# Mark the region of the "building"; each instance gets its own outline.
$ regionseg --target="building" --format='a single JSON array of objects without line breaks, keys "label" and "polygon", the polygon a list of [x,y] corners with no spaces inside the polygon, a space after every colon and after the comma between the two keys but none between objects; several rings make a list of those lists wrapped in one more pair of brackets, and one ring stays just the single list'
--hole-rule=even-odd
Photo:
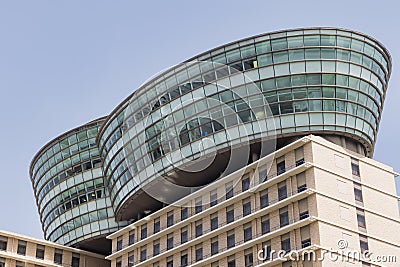
[{"label": "building", "polygon": [[110,114],[99,131],[98,138],[99,151],[104,163],[104,169],[108,182],[112,206],[118,221],[137,219],[157,210],[166,203],[170,203],[206,184],[245,166],[249,163],[309,133],[321,135],[331,141],[368,157],[372,155],[391,68],[391,60],[388,52],[379,42],[365,35],[346,30],[326,28],[313,28],[282,31],[248,38],[215,48],[174,67],[154,77],[139,88]]},{"label": "building", "polygon": [[63,266],[68,267],[105,267],[109,266],[109,261],[105,260],[103,255],[101,255],[61,245],[51,242],[21,235],[4,231],[0,231],[0,267],[59,267]]},{"label": "building", "polygon": [[[311,135],[302,138],[253,163],[142,219],[108,236],[113,242],[113,253],[106,258],[112,261],[112,267],[131,266],[230,266],[296,266],[397,266],[400,259],[400,246],[398,198],[395,191],[394,174],[392,168],[332,143],[320,137]],[[350,254],[350,263],[346,263],[348,256],[343,261],[327,253],[323,261],[309,260],[288,261],[289,254],[279,260],[277,251],[295,251],[301,253],[313,251],[318,258],[322,257],[324,251],[337,256]],[[375,261],[379,255],[389,257],[392,262],[372,264],[367,260],[359,261],[357,257],[367,249],[372,253],[371,259]],[[272,160],[271,170],[266,171]]]},{"label": "building", "polygon": [[115,222],[114,214],[105,184],[101,161],[95,140],[99,128],[106,118],[100,118],[62,134],[44,146],[35,156],[31,164],[30,173],[45,239],[62,245],[71,246],[106,255],[110,252],[110,243],[106,240],[105,236],[117,230],[127,224]]},{"label": "building", "polygon": [[[398,254],[400,238],[394,230],[400,224],[392,169],[370,159],[373,153],[392,66],[390,54],[382,44],[367,35],[348,30],[335,28],[303,28],[263,34],[227,44],[200,54],[153,77],[137,89],[107,116],[67,132],[49,143],[37,153],[31,164],[30,173],[46,240],[107,255],[113,266],[184,266],[190,264],[200,266],[250,266],[258,264],[269,266],[343,266],[329,261],[285,261],[273,255],[265,262],[258,259],[276,249],[315,252],[318,256],[336,248],[347,250],[368,250],[388,256]],[[365,261],[357,261],[353,266],[370,265]],[[382,208],[382,200],[390,204]]]}]

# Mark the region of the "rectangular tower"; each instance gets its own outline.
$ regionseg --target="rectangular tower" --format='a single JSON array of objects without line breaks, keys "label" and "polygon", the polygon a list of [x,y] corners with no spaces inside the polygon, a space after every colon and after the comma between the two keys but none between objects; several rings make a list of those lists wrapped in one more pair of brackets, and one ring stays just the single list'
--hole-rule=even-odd
[{"label": "rectangular tower", "polygon": [[130,266],[261,266],[283,266],[287,267],[316,266],[398,266],[400,259],[400,220],[398,208],[398,197],[396,193],[393,168],[345,149],[320,137],[311,135],[300,139],[253,163],[132,224],[108,237],[112,242],[113,253],[108,257],[113,267]]}]

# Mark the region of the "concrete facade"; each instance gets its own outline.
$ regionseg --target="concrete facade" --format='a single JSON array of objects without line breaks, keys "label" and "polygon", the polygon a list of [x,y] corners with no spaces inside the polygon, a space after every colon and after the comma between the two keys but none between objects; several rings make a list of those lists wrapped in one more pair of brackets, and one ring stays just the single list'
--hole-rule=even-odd
[{"label": "concrete facade", "polygon": [[104,256],[73,248],[61,245],[51,242],[4,231],[0,231],[0,266],[3,267],[57,267],[62,266],[67,267],[106,267],[110,265]]},{"label": "concrete facade", "polygon": [[[400,259],[400,219],[398,209],[398,197],[395,191],[394,173],[392,168],[327,141],[320,137],[310,135],[281,148],[273,155],[269,155],[150,215],[107,237],[112,240],[112,254],[108,257],[113,267],[128,266],[280,266],[398,266]],[[276,253],[272,253],[270,259],[263,261],[262,249],[267,246],[273,251],[287,250],[291,252],[281,257]],[[308,252],[314,254],[317,259],[309,261],[294,257],[294,251],[299,253]],[[284,160],[285,170],[278,175],[276,162]],[[233,196],[227,199],[227,189],[233,183]],[[188,217],[182,220],[181,215],[186,206],[188,210]],[[367,249],[371,253],[368,259],[361,254]],[[160,222],[159,230],[154,231],[154,222]],[[228,220],[228,213],[233,210],[233,221]],[[263,170],[269,168],[266,180]],[[217,201],[211,204],[216,197],[210,197],[217,192]],[[268,204],[262,198],[268,193]],[[173,218],[167,226],[167,220],[173,213]],[[246,178],[251,182],[247,190]],[[141,236],[143,229],[147,229],[146,233]],[[199,207],[200,198],[202,205],[201,211]],[[266,225],[269,219],[269,230]],[[290,257],[297,259],[291,262]]]}]

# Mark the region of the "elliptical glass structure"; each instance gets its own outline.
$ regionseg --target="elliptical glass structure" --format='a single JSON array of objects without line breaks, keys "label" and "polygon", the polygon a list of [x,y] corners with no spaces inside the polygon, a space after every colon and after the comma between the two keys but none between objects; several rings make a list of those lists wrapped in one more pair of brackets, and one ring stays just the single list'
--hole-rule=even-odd
[{"label": "elliptical glass structure", "polygon": [[108,253],[111,249],[110,244],[105,238],[106,235],[115,231],[127,224],[115,222],[114,214],[103,174],[101,161],[95,140],[99,128],[106,118],[101,118],[74,129],[56,138],[43,147],[36,155],[31,163],[30,174],[37,203],[45,239],[65,245],[72,246],[104,254]]},{"label": "elliptical glass structure", "polygon": [[[144,186],[160,175],[178,182],[187,181],[189,176],[179,177],[174,170],[177,166],[182,166],[182,159],[194,159],[199,157],[199,143],[204,136],[212,140],[218,151],[241,142],[241,129],[246,128],[246,135],[255,142],[260,135],[275,136],[278,147],[286,144],[294,139],[311,133],[323,136],[365,156],[372,156],[387,86],[391,70],[391,58],[386,49],[376,40],[363,34],[347,30],[331,28],[310,28],[289,30],[260,35],[231,43],[203,53],[156,76],[139,88],[110,114],[100,131],[98,138],[99,151],[104,161],[104,169],[108,181],[112,203],[118,219],[134,218],[134,211],[153,210],[134,201]],[[260,119],[251,106],[248,85],[248,80],[259,89],[263,98],[258,101],[268,107],[269,112],[262,116],[262,128],[252,128],[252,122]],[[230,106],[235,116],[228,115],[213,107],[196,105],[192,99],[211,99]],[[232,139],[229,143],[224,137],[228,133]],[[166,128],[171,135],[165,137]],[[212,173],[214,179],[219,176]]]}]

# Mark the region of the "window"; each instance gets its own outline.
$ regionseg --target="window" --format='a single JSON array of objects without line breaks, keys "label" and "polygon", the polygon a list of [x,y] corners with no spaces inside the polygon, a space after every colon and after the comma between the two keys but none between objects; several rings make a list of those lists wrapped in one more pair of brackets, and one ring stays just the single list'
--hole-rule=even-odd
[{"label": "window", "polygon": [[351,164],[352,174],[356,176],[360,176],[359,164],[357,159],[353,159],[352,157],[351,161],[352,160]]},{"label": "window", "polygon": [[261,217],[261,226],[262,234],[265,234],[270,232],[270,222],[269,215],[264,215],[266,216]]},{"label": "window", "polygon": [[146,260],[147,258],[147,251],[146,246],[142,246],[140,250],[140,260],[141,262]]},{"label": "window", "polygon": [[5,267],[5,263],[6,259],[1,257],[0,258],[0,267]]},{"label": "window", "polygon": [[118,251],[122,249],[122,247],[123,237],[121,236],[117,238],[117,249]]},{"label": "window", "polygon": [[310,226],[303,226],[305,227],[301,227],[300,230],[301,240],[302,248],[305,248],[311,246],[310,228]]},{"label": "window", "polygon": [[211,207],[214,206],[218,203],[217,198],[217,192],[218,191],[214,190],[210,193],[210,205]]},{"label": "window", "polygon": [[260,207],[261,209],[267,207],[269,205],[268,190],[269,189],[266,189],[260,192]]},{"label": "window", "polygon": [[171,211],[167,213],[167,227],[169,227],[173,225],[174,221],[173,211]]},{"label": "window", "polygon": [[6,251],[7,249],[7,244],[8,238],[3,236],[0,236],[0,250]]},{"label": "window", "polygon": [[284,207],[286,208],[282,208],[279,210],[280,218],[280,227],[282,227],[288,225],[289,223],[288,207]]},{"label": "window", "polygon": [[228,257],[227,264],[228,262],[227,267],[236,267],[235,261],[235,257],[236,256],[232,255]]},{"label": "window", "polygon": [[245,178],[242,179],[242,192],[243,192],[249,189],[250,184],[250,180],[249,176],[246,175]]},{"label": "window", "polygon": [[278,197],[279,201],[283,200],[283,199],[287,198],[287,192],[286,181],[285,181],[278,183]]},{"label": "window", "polygon": [[267,241],[262,243],[263,255],[262,261],[263,259],[263,261],[270,260],[271,256],[271,242],[269,241]]},{"label": "window", "polygon": [[298,200],[299,217],[300,220],[302,220],[309,217],[308,206],[308,201],[307,199],[303,199],[299,201]]},{"label": "window", "polygon": [[55,249],[54,256],[54,263],[59,264],[61,265],[63,261],[62,262],[63,256],[63,251],[59,249]]},{"label": "window", "polygon": [[363,202],[362,188],[361,185],[362,184],[354,183],[354,189],[355,199],[356,201]]},{"label": "window", "polygon": [[218,237],[213,237],[211,240],[211,254],[214,255],[218,253]]},{"label": "window", "polygon": [[24,241],[19,240],[18,243],[17,254],[22,255],[26,255],[26,249],[27,243],[28,242]]},{"label": "window", "polygon": [[304,154],[303,147],[301,147],[295,150],[295,155],[296,167],[299,166],[304,163]]},{"label": "window", "polygon": [[173,257],[171,256],[167,258],[167,267],[173,267]]},{"label": "window", "polygon": [[158,233],[160,230],[160,218],[156,218],[154,221],[153,231],[154,233]]},{"label": "window", "polygon": [[248,215],[251,214],[251,205],[250,198],[247,198],[243,200],[243,205],[242,203],[243,209],[243,217]]},{"label": "window", "polygon": [[217,212],[210,215],[210,217],[211,231],[212,231],[218,228],[218,214]]},{"label": "window", "polygon": [[195,237],[198,237],[202,235],[203,233],[203,229],[202,220],[198,220],[197,222],[196,220],[195,227]]},{"label": "window", "polygon": [[233,184],[234,183],[230,182],[226,184],[226,199],[228,199],[232,197],[233,197]]},{"label": "window", "polygon": [[25,262],[17,261],[16,262],[16,267],[25,267]]},{"label": "window", "polygon": [[202,200],[203,199],[200,198],[196,199],[195,210],[195,212],[196,214],[201,212],[202,210]]},{"label": "window", "polygon": [[244,240],[245,242],[251,240],[252,238],[252,227],[251,223],[247,223],[249,224],[245,224],[243,228],[244,238]]},{"label": "window", "polygon": [[364,252],[369,250],[368,242],[368,240],[367,236],[361,235],[360,236],[360,245],[361,253],[366,253]]},{"label": "window", "polygon": [[201,244],[197,245],[196,244],[195,251],[195,257],[196,261],[200,261],[203,257],[203,249]]},{"label": "window", "polygon": [[122,258],[120,257],[116,259],[116,267],[122,267]]},{"label": "window", "polygon": [[234,221],[234,208],[233,210],[234,206],[232,205],[226,208],[226,219],[227,223],[230,223]]},{"label": "window", "polygon": [[285,172],[286,171],[285,167],[285,163],[284,156],[277,159],[277,174],[279,175]]},{"label": "window", "polygon": [[365,214],[364,210],[358,209],[357,210],[357,215],[358,227],[364,229],[366,229],[366,225]]},{"label": "window", "polygon": [[167,237],[167,250],[172,249],[173,247],[173,234],[171,233],[172,234],[168,234]]},{"label": "window", "polygon": [[71,263],[72,267],[79,267],[80,263],[80,255],[75,253],[73,253]]},{"label": "window", "polygon": [[128,255],[128,267],[133,267],[134,265],[134,252],[130,252]]},{"label": "window", "polygon": [[146,238],[147,236],[147,224],[143,225],[141,227],[141,238],[142,240]]},{"label": "window", "polygon": [[301,173],[296,175],[297,185],[297,191],[300,192],[305,191],[307,189],[306,180],[305,172],[303,172]]},{"label": "window", "polygon": [[36,248],[36,258],[40,259],[44,259],[45,247],[46,246],[41,245],[37,245]]},{"label": "window", "polygon": [[267,180],[267,168],[266,170],[264,166],[262,169],[259,169],[259,183],[262,183]]},{"label": "window", "polygon": [[281,249],[287,252],[289,252],[291,248],[290,245],[290,234],[288,233],[289,234],[282,235],[281,238]]},{"label": "window", "polygon": [[227,247],[230,248],[235,246],[235,235],[233,230],[229,231],[227,233]]},{"label": "window", "polygon": [[159,254],[160,252],[160,239],[158,239],[154,241],[153,244],[153,256],[155,256]]},{"label": "window", "polygon": [[134,231],[130,231],[129,234],[129,245],[130,245],[134,244],[135,240],[135,235]]},{"label": "window", "polygon": [[188,218],[188,207],[183,207],[181,210],[181,220],[184,220]]},{"label": "window", "polygon": [[218,260],[211,263],[211,267],[219,267],[219,261]]},{"label": "window", "polygon": [[252,248],[250,248],[245,250],[244,255],[245,267],[248,267],[253,266],[253,257]]},{"label": "window", "polygon": [[186,252],[185,253],[181,255],[181,267],[183,266],[187,266],[188,264],[188,256]]},{"label": "window", "polygon": [[181,230],[181,244],[186,243],[188,240],[188,232],[187,227],[183,227]]}]

